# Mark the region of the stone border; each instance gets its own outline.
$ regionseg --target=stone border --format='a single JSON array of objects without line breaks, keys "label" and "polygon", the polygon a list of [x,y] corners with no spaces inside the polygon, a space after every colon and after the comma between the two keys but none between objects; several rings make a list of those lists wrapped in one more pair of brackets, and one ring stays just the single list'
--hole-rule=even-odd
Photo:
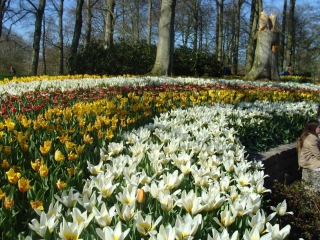
[{"label": "stone border", "polygon": [[284,145],[273,148],[266,152],[253,154],[249,155],[248,160],[262,161],[265,167],[264,172],[270,176],[265,178],[265,187],[270,189],[273,185],[273,181],[277,179],[280,183],[284,183],[288,184],[292,183],[297,180],[301,180],[302,176],[302,169],[299,169],[297,152],[296,149],[296,142]]}]

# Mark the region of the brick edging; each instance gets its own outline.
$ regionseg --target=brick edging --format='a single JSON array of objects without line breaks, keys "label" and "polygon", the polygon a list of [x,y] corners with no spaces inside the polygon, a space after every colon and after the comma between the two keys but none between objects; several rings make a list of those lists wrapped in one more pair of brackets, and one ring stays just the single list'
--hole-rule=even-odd
[{"label": "brick edging", "polygon": [[248,156],[248,160],[253,160],[262,161],[265,167],[264,172],[270,177],[265,178],[265,185],[267,188],[271,188],[275,179],[276,179],[281,183],[285,183],[289,184],[297,180],[301,180],[302,175],[302,171],[299,170],[298,159],[296,148],[296,142],[288,144],[283,145],[273,148],[266,152],[261,153],[251,154]]}]

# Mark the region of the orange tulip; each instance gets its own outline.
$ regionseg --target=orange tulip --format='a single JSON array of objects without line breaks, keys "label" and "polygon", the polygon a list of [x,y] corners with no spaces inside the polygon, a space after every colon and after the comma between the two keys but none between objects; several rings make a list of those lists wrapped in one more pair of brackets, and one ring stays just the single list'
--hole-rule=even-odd
[{"label": "orange tulip", "polygon": [[144,190],[142,189],[138,189],[137,194],[137,198],[136,198],[139,203],[143,203],[144,202],[146,198],[146,194]]}]

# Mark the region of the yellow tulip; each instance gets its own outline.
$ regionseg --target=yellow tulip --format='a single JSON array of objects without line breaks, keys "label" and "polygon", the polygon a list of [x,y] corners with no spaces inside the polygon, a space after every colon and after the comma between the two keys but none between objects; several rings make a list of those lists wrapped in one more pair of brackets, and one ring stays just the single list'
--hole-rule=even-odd
[{"label": "yellow tulip", "polygon": [[0,189],[0,200],[7,195],[6,194],[6,193],[3,192],[1,188]]},{"label": "yellow tulip", "polygon": [[11,150],[10,146],[4,146],[3,148],[3,152],[7,155],[11,155]]},{"label": "yellow tulip", "polygon": [[35,208],[42,211],[44,210],[43,203],[40,201],[35,201],[31,200],[30,203],[32,209],[36,209]]},{"label": "yellow tulip", "polygon": [[76,168],[67,168],[67,171],[69,176],[73,176],[75,173]]},{"label": "yellow tulip", "polygon": [[9,164],[7,160],[8,159],[4,159],[1,164],[1,167],[6,170],[9,169]]},{"label": "yellow tulip", "polygon": [[91,135],[87,134],[83,136],[83,140],[85,144],[92,144],[93,142],[93,138],[89,136]]},{"label": "yellow tulip", "polygon": [[70,120],[72,116],[72,110],[70,108],[67,108],[63,109],[63,115],[65,119],[66,122],[68,123]]},{"label": "yellow tulip", "polygon": [[22,178],[18,180],[18,185],[19,191],[24,192],[25,192],[31,189],[33,187],[29,184],[29,180],[28,180],[23,177]]},{"label": "yellow tulip", "polygon": [[55,152],[55,156],[54,157],[57,162],[59,162],[65,160],[65,156],[63,154],[60,150],[56,150]]},{"label": "yellow tulip", "polygon": [[65,144],[67,142],[71,142],[71,137],[67,134],[63,134],[62,136],[58,137],[60,142],[63,144]]},{"label": "yellow tulip", "polygon": [[82,154],[84,150],[85,146],[85,144],[81,145],[75,146],[75,150],[78,155]]},{"label": "yellow tulip", "polygon": [[35,162],[32,162],[31,160],[31,166],[33,170],[38,171],[39,171],[41,164],[40,160],[38,159],[36,159]]},{"label": "yellow tulip", "polygon": [[0,139],[4,138],[2,137],[6,135],[5,132],[1,131],[0,132]]},{"label": "yellow tulip", "polygon": [[40,146],[40,152],[44,155],[48,154],[51,149],[52,143],[52,141],[48,140],[46,141],[45,141],[43,146]]},{"label": "yellow tulip", "polygon": [[13,184],[16,184],[17,183],[21,176],[22,175],[18,172],[15,172],[13,168],[10,168],[10,170],[6,172],[7,178],[8,176],[8,181]]},{"label": "yellow tulip", "polygon": [[48,169],[46,165],[44,164],[42,164],[39,169],[40,176],[43,177],[47,177],[48,173]]},{"label": "yellow tulip", "polygon": [[20,146],[21,150],[24,152],[28,151],[29,147],[29,145],[25,142],[26,143],[21,143]]},{"label": "yellow tulip", "polygon": [[63,181],[62,181],[59,179],[56,184],[59,190],[60,189],[61,190],[62,189],[66,187],[67,187],[67,183],[66,183]]},{"label": "yellow tulip", "polygon": [[29,127],[31,123],[31,119],[28,120],[26,116],[23,116],[21,120],[20,121],[21,125],[23,125],[23,127],[28,128]]},{"label": "yellow tulip", "polygon": [[12,198],[6,197],[5,196],[4,207],[7,209],[11,209],[14,205],[14,200]]},{"label": "yellow tulip", "polygon": [[8,130],[9,131],[13,131],[15,127],[15,123],[10,119],[12,118],[7,118],[9,119],[5,119],[5,124]]},{"label": "yellow tulip", "polygon": [[69,151],[73,150],[72,149],[75,145],[76,144],[70,141],[66,141],[65,144],[66,149]]},{"label": "yellow tulip", "polygon": [[68,160],[70,161],[74,161],[78,156],[78,155],[72,152],[71,151],[68,155]]}]

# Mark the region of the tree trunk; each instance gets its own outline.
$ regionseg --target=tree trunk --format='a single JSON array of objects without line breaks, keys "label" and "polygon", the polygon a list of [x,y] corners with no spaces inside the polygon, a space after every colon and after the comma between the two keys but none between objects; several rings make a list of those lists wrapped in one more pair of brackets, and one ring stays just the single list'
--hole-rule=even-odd
[{"label": "tree trunk", "polygon": [[58,12],[59,22],[58,26],[59,42],[59,73],[60,75],[64,74],[64,63],[63,59],[64,55],[64,49],[63,32],[63,10],[64,0],[60,0],[59,10]]},{"label": "tree trunk", "polygon": [[106,17],[105,34],[105,48],[106,48],[110,47],[113,43],[114,21],[114,16],[115,0],[106,0],[106,9],[107,13]]},{"label": "tree trunk", "polygon": [[6,4],[7,0],[4,0],[0,1],[0,39],[2,35],[3,21],[4,13],[5,13],[7,6],[6,8]]},{"label": "tree trunk", "polygon": [[[30,74],[35,76],[36,74],[37,76],[38,65],[39,59],[40,45],[42,26],[42,20],[46,3],[46,0],[39,0],[39,4],[38,8],[35,8],[36,13],[35,14],[36,17],[35,22],[35,28],[34,33],[33,42],[32,59],[31,70]],[[33,3],[28,0],[29,3],[34,7]]]},{"label": "tree trunk", "polygon": [[193,50],[196,51],[197,51],[198,35],[199,18],[199,9],[198,0],[193,0],[193,36],[194,34],[193,43]]},{"label": "tree trunk", "polygon": [[91,0],[87,0],[86,3],[86,19],[85,36],[84,45],[87,46],[90,42],[91,38],[92,26],[92,13],[91,4]]},{"label": "tree trunk", "polygon": [[174,37],[174,18],[175,12],[176,0],[162,0],[161,7],[161,12],[158,31],[158,40],[156,58],[155,63],[153,68],[149,74],[159,76],[165,75],[166,76],[172,73],[172,68]]},{"label": "tree trunk", "polygon": [[235,35],[234,48],[233,54],[232,69],[231,69],[233,74],[236,75],[237,75],[238,63],[238,57],[239,45],[240,27],[240,16],[242,5],[244,1],[242,0],[238,0],[236,15],[235,31]]},{"label": "tree trunk", "polygon": [[284,3],[282,17],[282,30],[280,38],[279,55],[279,65],[281,72],[284,68],[284,58],[285,40],[286,33],[287,15],[287,0],[284,0]]},{"label": "tree trunk", "polygon": [[218,24],[218,44],[217,48],[218,56],[218,61],[222,62],[223,60],[222,54],[223,54],[222,48],[223,32],[223,1],[225,0],[220,0],[219,5],[218,3],[219,8],[218,9],[219,13]]},{"label": "tree trunk", "polygon": [[70,49],[70,52],[71,56],[69,57],[72,57],[77,54],[77,51],[79,44],[81,34],[82,22],[83,22],[82,15],[82,9],[84,2],[84,0],[77,0],[76,13],[76,17],[74,31],[73,37]]},{"label": "tree trunk", "polygon": [[280,80],[278,69],[278,56],[279,36],[279,32],[267,31],[259,31],[257,34],[257,45],[254,60],[253,66],[249,72],[245,77],[246,80],[255,80],[261,78],[265,78],[275,80]]},{"label": "tree trunk", "polygon": [[294,28],[294,16],[295,0],[290,0],[289,14],[288,25],[288,35],[286,47],[286,65],[288,66],[292,63],[293,57],[293,46]]},{"label": "tree trunk", "polygon": [[257,27],[259,18],[259,13],[261,12],[262,6],[262,1],[260,0],[252,0],[251,10],[250,21],[250,25],[251,31],[250,29],[248,44],[246,54],[246,60],[245,71],[246,75],[251,69],[254,61],[254,57],[256,45],[256,41],[257,37],[256,35],[257,31]]},{"label": "tree trunk", "polygon": [[42,52],[43,68],[43,75],[46,75],[47,74],[46,59],[46,32],[45,19],[45,15],[43,15],[43,31],[42,36],[43,34],[42,39]]},{"label": "tree trunk", "polygon": [[151,17],[152,9],[152,0],[148,0],[148,28],[147,43],[148,44],[150,45],[151,43],[151,37],[152,31],[151,33],[152,25],[152,21]]}]

